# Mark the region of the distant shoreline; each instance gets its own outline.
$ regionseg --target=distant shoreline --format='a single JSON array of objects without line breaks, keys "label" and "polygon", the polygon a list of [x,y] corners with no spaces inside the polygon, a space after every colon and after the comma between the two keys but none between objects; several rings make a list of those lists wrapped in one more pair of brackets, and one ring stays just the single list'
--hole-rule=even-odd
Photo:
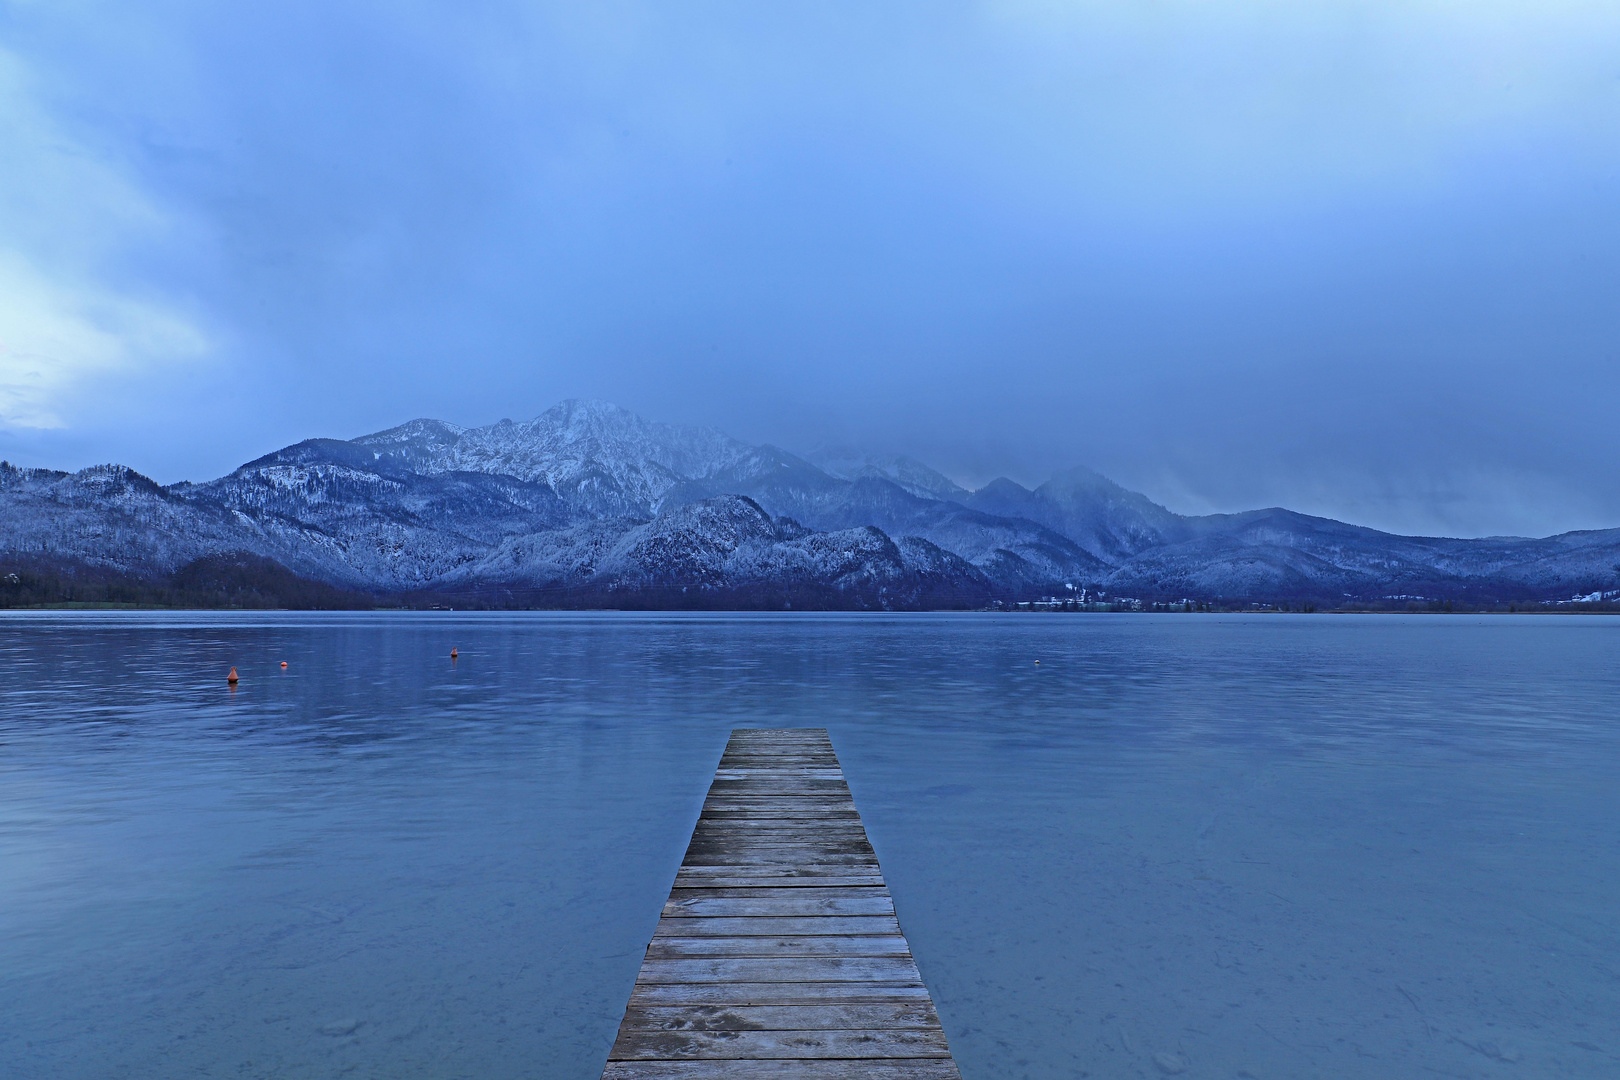
[{"label": "distant shoreline", "polygon": [[656,422],[603,401],[568,400],[531,419],[469,428],[423,418],[354,439],[309,439],[266,454],[213,481],[162,485],[122,465],[98,466],[72,473],[0,465],[0,606],[100,603],[175,608],[359,609],[382,606],[514,609],[919,610],[1035,607],[1092,610],[1514,611],[1620,608],[1620,528],[1531,537],[1403,536],[1276,507],[1229,514],[1181,515],[1082,466],[1063,469],[1032,490],[1002,476],[970,491],[915,458],[816,451],[805,457],[710,430]]},{"label": "distant shoreline", "polygon": [[826,614],[985,614],[1050,616],[1111,614],[1126,615],[1253,615],[1276,616],[1319,615],[1403,615],[1426,616],[1469,615],[1620,615],[1620,604],[1609,603],[1586,605],[1560,604],[1472,607],[1451,605],[1444,607],[1318,607],[1310,604],[1285,607],[1208,605],[1189,609],[1177,605],[1154,604],[1141,607],[1092,605],[1076,609],[1022,609],[1015,607],[866,608],[860,607],[819,607],[771,608],[757,607],[553,606],[473,607],[377,605],[345,607],[301,607],[266,605],[165,604],[94,601],[68,601],[42,604],[0,604],[0,612],[86,611],[193,612],[251,613],[266,612],[297,613],[327,612],[485,614],[537,612],[561,613],[821,615]]}]

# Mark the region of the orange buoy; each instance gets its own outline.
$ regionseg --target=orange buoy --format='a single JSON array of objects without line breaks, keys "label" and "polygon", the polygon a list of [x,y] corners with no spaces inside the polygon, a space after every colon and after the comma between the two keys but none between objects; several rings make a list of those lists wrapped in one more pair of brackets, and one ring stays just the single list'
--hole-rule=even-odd
[{"label": "orange buoy", "polygon": [[239,680],[237,670],[233,665],[227,678],[227,682],[230,684],[236,684]]},{"label": "orange buoy", "polygon": [[284,669],[288,668],[288,663],[284,661],[280,663],[280,667]]},{"label": "orange buoy", "polygon": [[453,646],[450,652],[450,657],[455,660],[458,656],[458,650]]}]

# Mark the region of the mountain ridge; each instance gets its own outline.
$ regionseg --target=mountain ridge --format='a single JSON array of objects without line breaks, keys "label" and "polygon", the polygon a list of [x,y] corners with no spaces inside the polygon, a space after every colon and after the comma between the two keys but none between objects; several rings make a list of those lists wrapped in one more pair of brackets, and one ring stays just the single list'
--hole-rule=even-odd
[{"label": "mountain ridge", "polygon": [[872,607],[979,606],[1046,595],[1127,597],[1236,603],[1285,599],[1341,605],[1412,597],[1473,602],[1547,601],[1620,592],[1620,529],[1579,531],[1540,538],[1409,537],[1275,507],[1232,514],[1181,516],[1085,467],[1063,470],[1033,490],[1001,477],[971,492],[914,458],[823,448],[802,456],[768,444],[750,446],[715,429],[659,423],[605,402],[568,400],[532,418],[468,428],[424,417],[349,440],[312,438],[261,456],[214,480],[162,486],[124,465],[99,466],[73,473],[0,465],[0,556],[72,561],[151,581],[193,562],[238,553],[272,561],[313,582],[394,595],[489,591],[571,604]]}]

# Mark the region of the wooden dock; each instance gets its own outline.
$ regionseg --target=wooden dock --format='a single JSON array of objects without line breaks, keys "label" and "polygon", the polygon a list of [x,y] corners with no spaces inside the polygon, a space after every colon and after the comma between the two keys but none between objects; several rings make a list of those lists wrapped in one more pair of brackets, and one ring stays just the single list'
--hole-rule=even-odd
[{"label": "wooden dock", "polygon": [[923,983],[825,729],[737,729],[732,733],[633,990],[603,1080],[961,1080],[927,989]]}]

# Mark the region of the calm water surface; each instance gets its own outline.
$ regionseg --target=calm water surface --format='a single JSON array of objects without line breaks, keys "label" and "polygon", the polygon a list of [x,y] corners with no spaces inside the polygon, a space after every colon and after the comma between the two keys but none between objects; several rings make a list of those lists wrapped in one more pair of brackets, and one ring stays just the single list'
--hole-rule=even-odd
[{"label": "calm water surface", "polygon": [[772,725],[828,727],[967,1080],[1097,1077],[1616,1077],[1620,1063],[1620,619],[1499,617],[342,615],[56,614],[0,615],[0,1077],[596,1078],[730,727]]}]

